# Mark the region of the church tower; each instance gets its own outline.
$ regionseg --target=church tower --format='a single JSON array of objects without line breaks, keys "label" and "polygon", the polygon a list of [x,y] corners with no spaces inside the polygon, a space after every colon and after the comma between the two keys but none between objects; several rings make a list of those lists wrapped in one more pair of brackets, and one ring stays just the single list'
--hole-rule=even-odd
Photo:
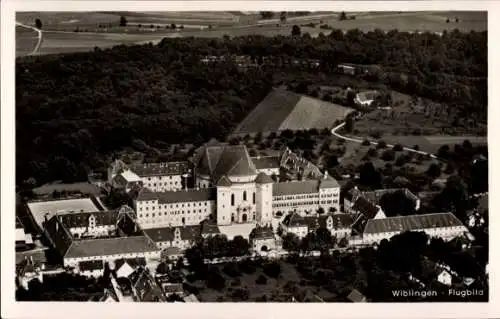
[{"label": "church tower", "polygon": [[262,172],[258,174],[258,175],[255,181],[256,185],[256,204],[257,222],[263,225],[272,222],[272,198],[273,180],[269,176]]},{"label": "church tower", "polygon": [[231,201],[234,201],[234,194],[231,193],[231,187],[232,183],[230,181],[226,176],[222,176],[217,183],[216,187],[217,189],[217,204],[216,219],[218,225],[227,225],[231,224]]}]

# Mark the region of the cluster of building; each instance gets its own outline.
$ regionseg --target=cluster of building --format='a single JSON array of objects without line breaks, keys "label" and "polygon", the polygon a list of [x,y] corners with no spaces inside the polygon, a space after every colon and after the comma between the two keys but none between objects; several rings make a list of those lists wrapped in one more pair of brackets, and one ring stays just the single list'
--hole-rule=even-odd
[{"label": "cluster of building", "polygon": [[[244,145],[219,144],[204,147],[190,162],[184,162],[128,165],[119,160],[114,161],[108,171],[108,182],[112,187],[138,191],[132,207],[124,206],[116,210],[107,210],[98,198],[84,198],[48,201],[35,201],[27,204],[32,218],[61,257],[63,266],[86,276],[100,277],[106,264],[112,264],[118,287],[120,278],[128,277],[139,269],[143,269],[140,278],[149,278],[148,272],[154,272],[154,266],[166,259],[177,259],[200,238],[224,234],[229,238],[239,235],[248,239],[253,252],[281,250],[278,229],[283,233],[292,233],[302,238],[319,228],[327,229],[337,239],[344,238],[352,245],[372,245],[405,231],[424,231],[431,236],[451,239],[468,233],[467,229],[452,213],[386,217],[379,201],[386,194],[399,191],[412,201],[416,211],[420,205],[420,199],[407,189],[388,189],[366,192],[353,188],[345,194],[342,210],[340,203],[340,185],[336,180],[285,147],[277,156],[251,157]],[[120,287],[106,297],[113,299],[128,300],[124,296],[130,291],[133,300],[155,298],[154,287],[144,288],[146,292]],[[19,231],[19,242],[24,237]]]}]

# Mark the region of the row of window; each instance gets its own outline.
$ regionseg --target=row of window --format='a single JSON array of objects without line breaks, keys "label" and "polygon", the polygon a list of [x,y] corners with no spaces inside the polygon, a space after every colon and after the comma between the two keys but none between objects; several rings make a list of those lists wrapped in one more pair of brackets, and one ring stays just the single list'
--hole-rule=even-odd
[{"label": "row of window", "polygon": [[[158,179],[161,180],[162,180],[162,176],[158,176]],[[150,181],[151,181],[152,177],[150,177],[146,178]],[[172,179],[174,177],[172,176],[168,176],[169,179]]]},{"label": "row of window", "polygon": [[[208,202],[194,202],[185,204],[184,203],[180,204],[168,204],[170,205],[164,204],[162,207],[162,204],[159,204],[158,207],[159,210],[163,209],[172,208],[177,208],[182,207],[180,208],[187,207],[195,207],[208,206]],[[155,210],[156,205],[152,204],[154,205],[151,208],[151,210]],[[138,207],[140,212],[142,209],[142,207]],[[146,206],[148,202],[149,204],[149,201],[146,201]],[[149,211],[148,207],[145,207],[147,211],[148,209]]]},{"label": "row of window", "polygon": [[168,182],[162,183],[148,183],[145,185],[148,187],[156,187],[157,185],[158,184],[159,187],[164,186],[170,185],[171,186],[176,185],[176,186],[180,184],[178,181],[174,181],[176,182],[172,182],[166,183]]},{"label": "row of window", "polygon": [[320,197],[323,198],[334,197],[338,197],[338,193],[328,193],[326,194],[321,194]]},{"label": "row of window", "polygon": [[319,203],[319,201],[315,200],[317,201],[301,202],[294,202],[278,203],[274,204],[273,202],[273,207],[292,207],[301,206],[314,205],[318,205]]},{"label": "row of window", "polygon": [[323,201],[320,201],[320,204],[337,204],[338,202],[338,200],[327,200]]},{"label": "row of window", "polygon": [[317,194],[307,194],[303,195],[295,195],[281,196],[277,196],[273,197],[273,200],[276,201],[290,200],[307,199],[317,198],[320,196]]},{"label": "row of window", "polygon": [[[206,213],[207,211],[207,209],[205,207],[204,209],[192,210],[186,210],[172,211],[166,212],[165,211],[164,216],[170,215],[168,216],[183,214],[187,214]],[[141,218],[144,216],[145,218],[149,218],[149,213],[145,213],[147,214],[139,214],[139,218]],[[158,212],[158,216],[162,217],[162,212]],[[155,213],[152,213],[151,216],[153,218],[156,216]]]}]

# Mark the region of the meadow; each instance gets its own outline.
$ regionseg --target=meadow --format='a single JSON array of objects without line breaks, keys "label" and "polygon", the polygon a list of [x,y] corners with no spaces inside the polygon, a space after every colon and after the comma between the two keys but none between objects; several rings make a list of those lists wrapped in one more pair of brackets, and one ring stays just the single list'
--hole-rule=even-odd
[{"label": "meadow", "polygon": [[255,108],[240,124],[234,132],[236,134],[262,132],[270,132],[288,130],[306,130],[314,128],[318,129],[329,128],[333,127],[335,122],[344,119],[353,109],[287,91],[283,88],[278,88],[273,91],[260,103]]}]

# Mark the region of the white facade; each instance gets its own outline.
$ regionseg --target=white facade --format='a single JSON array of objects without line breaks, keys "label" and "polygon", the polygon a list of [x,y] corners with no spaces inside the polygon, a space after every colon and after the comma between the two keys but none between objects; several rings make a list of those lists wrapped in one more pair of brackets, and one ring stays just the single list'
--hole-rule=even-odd
[{"label": "white facade", "polygon": [[140,201],[136,201],[136,209],[138,222],[143,229],[163,227],[172,227],[186,225],[194,225],[199,223],[215,212],[215,202],[210,200],[208,201],[181,202],[173,203],[161,203],[157,198],[156,200]]},{"label": "white facade", "polygon": [[276,248],[276,240],[273,238],[256,238],[251,240],[251,247],[254,252],[266,251],[275,250]]},{"label": "white facade", "polygon": [[[447,241],[451,240],[466,233],[468,233],[468,229],[464,225],[460,226],[441,227],[422,229],[415,229],[411,231],[416,232],[424,232],[430,237],[437,237]],[[401,233],[401,231],[394,231],[392,232],[368,233],[363,233],[363,244],[369,245],[381,243],[379,242],[385,239],[389,240],[392,237],[396,235]]]},{"label": "white facade", "polygon": [[452,284],[452,277],[450,273],[448,271],[444,270],[438,275],[437,279],[439,282],[447,286],[451,286]]},{"label": "white facade", "polygon": [[149,260],[160,259],[161,255],[161,251],[143,251],[145,252],[129,253],[123,253],[119,254],[98,256],[78,257],[65,257],[63,262],[65,267],[77,267],[80,262],[84,261],[99,260],[103,260],[104,262],[115,261],[119,259],[138,258],[145,258],[147,262]]},{"label": "white facade", "polygon": [[332,208],[336,213],[340,212],[340,204],[339,200],[340,192],[340,187],[336,188],[328,188],[320,189],[317,193],[289,195],[283,196],[273,196],[273,214],[275,214],[279,211],[286,213],[293,211],[302,215],[307,212],[314,213],[321,207],[328,213]]},{"label": "white facade", "polygon": [[183,179],[182,175],[170,175],[166,176],[140,176],[143,183],[144,187],[146,187],[152,191],[156,192],[171,191],[178,190],[182,189]]},{"label": "white facade", "polygon": [[126,277],[126,278],[130,276],[135,270],[126,262],[125,262],[117,269],[116,270],[116,276],[117,278]]},{"label": "white facade", "polygon": [[102,269],[94,269],[92,270],[81,270],[80,269],[79,274],[87,277],[92,277],[97,278],[102,276],[104,272],[104,270]]},{"label": "white facade", "polygon": [[[217,211],[216,213],[218,225],[229,225],[235,223],[243,223],[256,222],[258,217],[257,208],[257,200],[259,197],[259,208],[267,208],[270,202],[268,198],[266,200],[265,195],[269,195],[269,187],[261,187],[257,188],[256,182],[248,182],[253,176],[236,178],[235,181],[242,181],[229,186],[217,185]],[[260,212],[259,216],[270,216],[270,213]],[[257,189],[260,191],[264,191],[264,194],[258,194]]]}]

